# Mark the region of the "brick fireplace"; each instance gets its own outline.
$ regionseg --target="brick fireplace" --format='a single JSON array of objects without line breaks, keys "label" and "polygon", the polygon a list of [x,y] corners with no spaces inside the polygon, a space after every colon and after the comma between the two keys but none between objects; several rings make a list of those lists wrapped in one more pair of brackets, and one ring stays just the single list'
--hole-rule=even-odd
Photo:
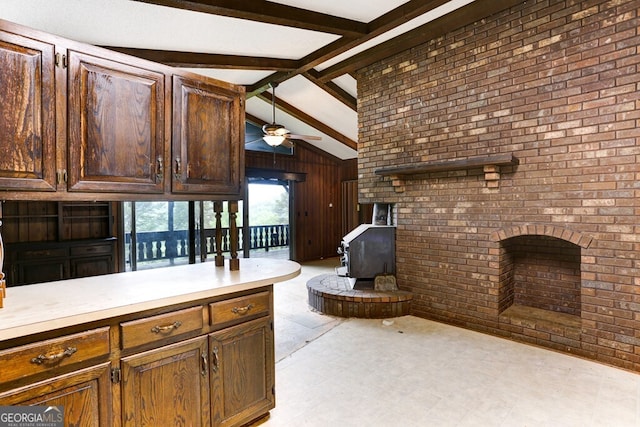
[{"label": "brick fireplace", "polygon": [[640,39],[639,3],[633,0],[553,1],[529,1],[366,67],[358,71],[359,157],[359,202],[396,203],[397,220],[397,286],[413,293],[412,314],[570,353],[640,372]]}]

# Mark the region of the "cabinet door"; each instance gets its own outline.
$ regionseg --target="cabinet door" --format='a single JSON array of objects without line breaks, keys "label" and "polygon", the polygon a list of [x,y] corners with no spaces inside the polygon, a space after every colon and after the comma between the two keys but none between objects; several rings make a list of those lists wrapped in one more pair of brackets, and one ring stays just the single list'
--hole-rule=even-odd
[{"label": "cabinet door", "polygon": [[0,104],[0,190],[28,190],[55,191],[55,170],[56,164],[55,141],[56,136],[55,123],[55,45],[0,31],[0,86],[2,94]]},{"label": "cabinet door", "polygon": [[68,191],[74,191],[163,193],[164,188],[164,74],[74,51],[69,51],[69,100]]},{"label": "cabinet door", "polygon": [[173,82],[173,131],[172,154],[172,191],[179,193],[184,192],[239,195],[243,178],[244,124],[243,103],[239,93],[205,82],[174,75]]},{"label": "cabinet door", "polygon": [[274,383],[274,372],[275,368],[272,323],[270,317],[252,321],[211,334],[209,346],[211,362],[211,390],[212,426],[239,426],[265,414],[275,406]]},{"label": "cabinet door", "polygon": [[53,257],[51,258],[18,260],[8,264],[7,267],[12,269],[7,284],[11,286],[18,285],[39,283],[53,281],[61,280],[69,278],[69,262],[67,258],[61,258]]},{"label": "cabinet door", "polygon": [[209,400],[208,395],[209,387],[207,359],[207,341],[205,336],[121,359],[123,376],[122,395],[123,426],[149,427],[182,425],[203,427],[209,425]]},{"label": "cabinet door", "polygon": [[0,394],[0,406],[27,405],[64,406],[64,426],[84,426],[88,427],[101,426],[112,426],[113,415],[110,376],[110,362],[97,366],[77,371],[18,389],[8,391]]},{"label": "cabinet door", "polygon": [[90,258],[70,258],[70,271],[71,277],[76,278],[87,277],[108,274],[115,272],[113,257],[109,255],[107,256],[98,256]]}]

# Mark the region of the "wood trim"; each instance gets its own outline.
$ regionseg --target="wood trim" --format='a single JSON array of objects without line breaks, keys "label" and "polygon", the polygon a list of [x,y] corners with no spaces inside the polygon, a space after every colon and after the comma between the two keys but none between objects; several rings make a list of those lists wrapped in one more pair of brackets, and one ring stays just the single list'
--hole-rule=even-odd
[{"label": "wood trim", "polygon": [[249,168],[251,167],[245,169],[245,177],[250,178],[250,177],[270,179],[288,180],[289,181],[302,182],[306,181],[306,173],[289,172],[281,170],[275,170],[260,168]]},{"label": "wood trim", "polygon": [[102,46],[103,48],[163,64],[174,67],[195,68],[240,69],[263,70],[288,71],[294,70],[300,66],[300,60],[274,58],[219,54],[148,49],[108,46]]},{"label": "wood trim", "polygon": [[306,72],[302,73],[303,76],[341,102],[352,110],[357,112],[357,99],[346,91],[333,82],[323,82],[318,79],[319,73],[315,69],[311,69]]},{"label": "wood trim", "polygon": [[262,0],[247,0],[240,2],[232,0],[134,0],[140,2],[230,17],[254,21],[341,35],[358,35],[367,33],[367,24],[362,22],[345,18]]}]

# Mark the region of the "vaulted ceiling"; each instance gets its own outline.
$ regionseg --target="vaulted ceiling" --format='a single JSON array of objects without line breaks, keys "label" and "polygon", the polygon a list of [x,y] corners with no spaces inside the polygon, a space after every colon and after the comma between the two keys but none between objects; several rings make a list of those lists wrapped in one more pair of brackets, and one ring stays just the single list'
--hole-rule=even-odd
[{"label": "vaulted ceiling", "polygon": [[320,136],[321,140],[308,142],[343,160],[357,157],[357,87],[354,72],[362,67],[514,5],[523,0],[284,0],[275,1],[243,0],[1,0],[0,18],[72,39],[116,50],[245,86],[247,93],[246,120],[257,126],[272,122],[272,85],[276,84],[276,121],[295,134]]}]

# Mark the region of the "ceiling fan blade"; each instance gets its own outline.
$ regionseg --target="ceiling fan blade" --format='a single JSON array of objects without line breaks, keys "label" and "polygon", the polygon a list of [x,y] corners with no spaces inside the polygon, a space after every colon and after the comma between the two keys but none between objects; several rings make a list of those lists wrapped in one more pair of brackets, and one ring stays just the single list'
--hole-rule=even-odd
[{"label": "ceiling fan blade", "polygon": [[318,136],[304,135],[292,134],[288,133],[285,137],[288,139],[294,139],[311,140],[318,141],[322,139],[322,138]]}]

